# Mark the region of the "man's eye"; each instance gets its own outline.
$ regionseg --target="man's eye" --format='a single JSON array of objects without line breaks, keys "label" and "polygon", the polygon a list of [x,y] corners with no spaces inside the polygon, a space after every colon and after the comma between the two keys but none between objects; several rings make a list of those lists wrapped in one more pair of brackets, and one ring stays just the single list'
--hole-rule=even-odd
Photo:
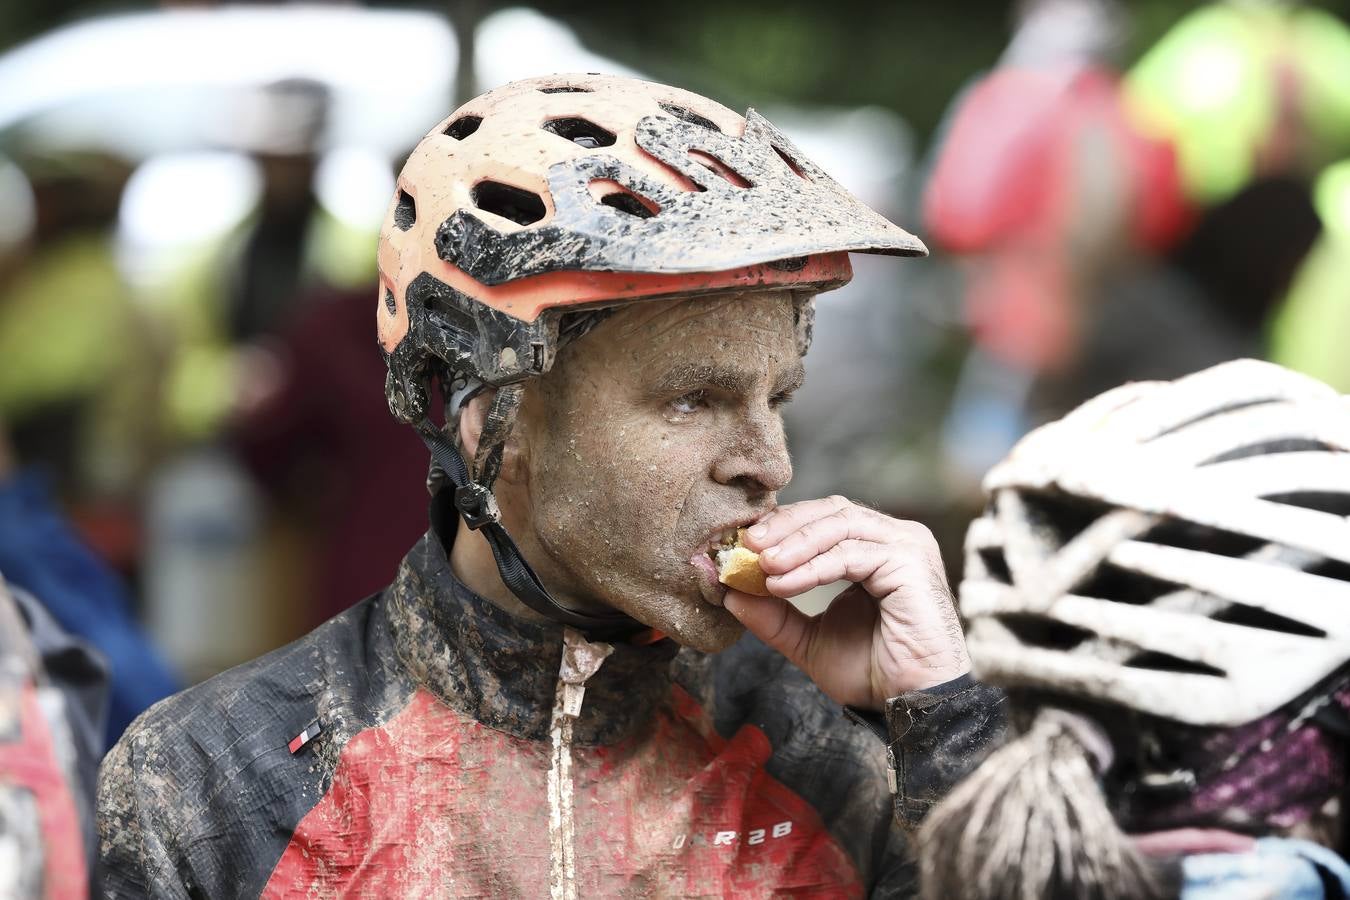
[{"label": "man's eye", "polygon": [[682,414],[690,414],[706,405],[706,390],[697,390],[684,395],[672,401],[671,408],[676,412]]}]

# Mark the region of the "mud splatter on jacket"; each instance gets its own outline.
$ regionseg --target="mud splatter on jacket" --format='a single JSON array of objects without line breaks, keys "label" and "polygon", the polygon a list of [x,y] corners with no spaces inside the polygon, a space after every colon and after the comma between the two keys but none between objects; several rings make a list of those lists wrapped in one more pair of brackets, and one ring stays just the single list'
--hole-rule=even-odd
[{"label": "mud splatter on jacket", "polygon": [[[561,628],[514,619],[457,582],[433,531],[406,558],[392,586],[325,624],[300,641],[160,703],[136,722],[106,759],[99,778],[100,853],[104,890],[113,897],[540,897],[549,892],[548,730],[562,648]],[[589,682],[574,736],[576,890],[581,897],[756,897],[798,892],[815,897],[905,896],[915,889],[904,836],[927,808],[991,746],[1002,726],[1001,695],[963,680],[893,700],[887,710],[890,750],[867,728],[858,727],[783,658],[749,637],[715,657],[683,651],[667,640],[649,646],[619,645]],[[886,772],[889,757],[898,783],[893,805]]]}]

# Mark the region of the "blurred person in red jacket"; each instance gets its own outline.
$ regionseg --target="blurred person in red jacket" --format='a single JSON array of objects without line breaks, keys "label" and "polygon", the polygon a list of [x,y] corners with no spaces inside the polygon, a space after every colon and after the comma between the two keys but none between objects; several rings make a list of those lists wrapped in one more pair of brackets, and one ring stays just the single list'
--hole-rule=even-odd
[{"label": "blurred person in red jacket", "polygon": [[1038,391],[1051,381],[1071,382],[1083,359],[1102,284],[1138,258],[1155,255],[1173,244],[1187,227],[1191,213],[1181,193],[1172,147],[1146,136],[1133,122],[1112,61],[1124,31],[1124,11],[1109,0],[1028,0],[1019,5],[1017,31],[997,67],[964,92],[953,105],[924,198],[924,219],[939,247],[965,260],[965,314],[974,343],[959,384],[946,440],[954,463],[970,484],[1038,417]]}]

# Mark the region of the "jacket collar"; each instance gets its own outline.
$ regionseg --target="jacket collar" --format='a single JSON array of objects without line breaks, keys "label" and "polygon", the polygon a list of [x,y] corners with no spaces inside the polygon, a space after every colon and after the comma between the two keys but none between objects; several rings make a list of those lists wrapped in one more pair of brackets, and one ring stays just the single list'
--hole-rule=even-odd
[{"label": "jacket collar", "polygon": [[[511,615],[463,585],[452,573],[448,559],[449,544],[432,528],[404,559],[395,582],[386,593],[386,612],[398,656],[413,678],[447,705],[489,727],[530,741],[547,739],[563,645],[563,630],[560,625],[527,621]],[[668,695],[671,687],[670,662],[679,650],[674,641],[667,639],[644,646],[621,643],[587,684],[581,717],[574,726],[574,740],[581,744],[612,744],[635,733]]]}]

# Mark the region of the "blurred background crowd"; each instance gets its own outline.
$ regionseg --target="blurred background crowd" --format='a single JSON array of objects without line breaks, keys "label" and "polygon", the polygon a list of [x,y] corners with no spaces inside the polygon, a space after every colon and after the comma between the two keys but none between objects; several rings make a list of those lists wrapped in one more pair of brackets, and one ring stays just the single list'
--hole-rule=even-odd
[{"label": "blurred background crowd", "polygon": [[927,241],[934,256],[920,263],[856,257],[854,283],[821,299],[807,385],[787,412],[797,474],[787,500],[838,492],[933,527],[955,568],[983,471],[1030,428],[1127,379],[1170,378],[1234,356],[1267,357],[1350,390],[1350,3],[1025,0],[1015,3],[610,2],[597,0],[509,8],[478,0],[407,7],[384,3],[242,4],[21,0],[0,6],[0,572],[108,658],[114,691],[108,741],[157,697],[284,643],[384,585],[425,525],[425,449],[385,409],[382,362],[374,337],[376,239],[404,153],[460,101],[517,77],[564,71],[622,72],[682,85],[742,110],[752,103],[846,187]]}]

